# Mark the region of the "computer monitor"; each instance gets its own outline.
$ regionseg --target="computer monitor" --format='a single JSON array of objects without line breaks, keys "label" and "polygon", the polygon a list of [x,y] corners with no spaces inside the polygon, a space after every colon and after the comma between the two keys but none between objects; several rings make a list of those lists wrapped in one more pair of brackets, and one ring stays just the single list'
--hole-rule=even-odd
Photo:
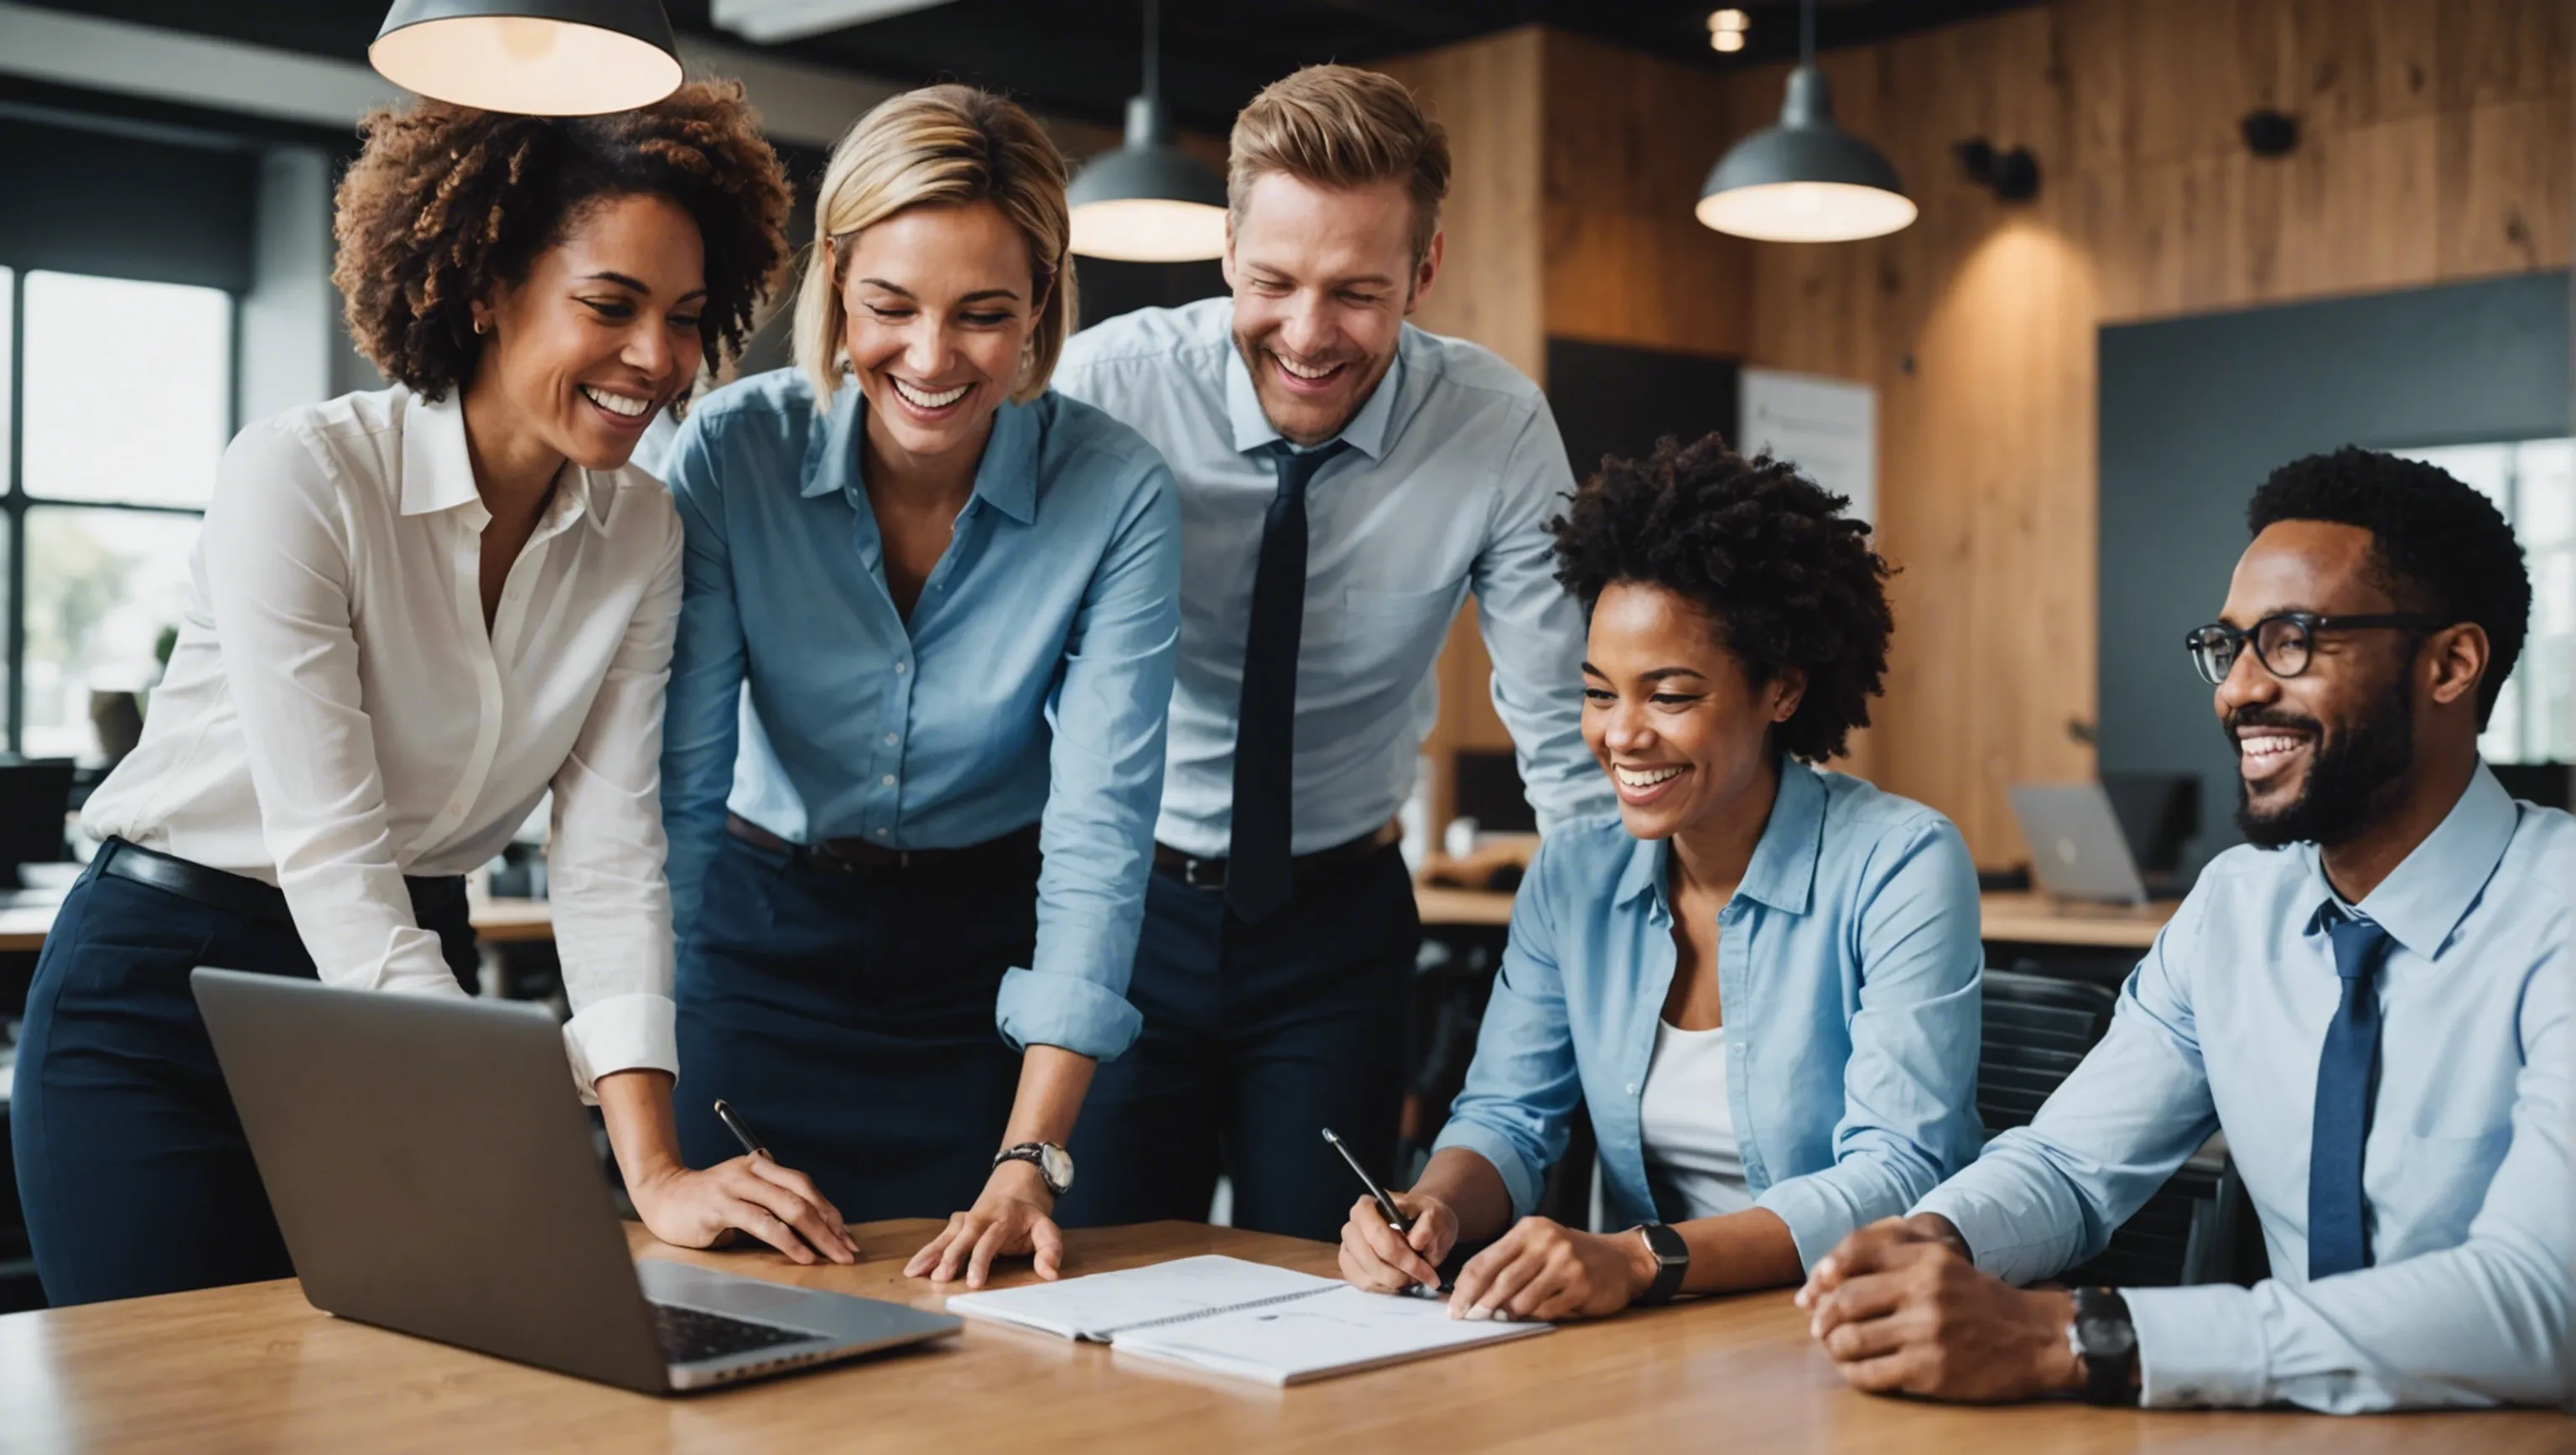
[{"label": "computer monitor", "polygon": [[0,759],[0,888],[23,888],[20,864],[59,862],[66,857],[66,820],[74,777],[74,762],[69,759]]}]

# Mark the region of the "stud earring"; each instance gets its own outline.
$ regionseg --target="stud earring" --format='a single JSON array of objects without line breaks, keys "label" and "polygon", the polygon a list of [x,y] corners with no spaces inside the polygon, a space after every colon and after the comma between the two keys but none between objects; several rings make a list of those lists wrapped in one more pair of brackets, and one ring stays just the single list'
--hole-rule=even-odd
[{"label": "stud earring", "polygon": [[473,332],[479,336],[488,334],[490,330],[489,320],[477,318],[473,324]]}]

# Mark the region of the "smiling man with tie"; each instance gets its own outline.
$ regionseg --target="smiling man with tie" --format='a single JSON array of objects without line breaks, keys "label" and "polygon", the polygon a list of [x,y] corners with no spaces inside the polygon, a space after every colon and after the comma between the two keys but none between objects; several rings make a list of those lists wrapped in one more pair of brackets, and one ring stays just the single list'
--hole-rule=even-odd
[{"label": "smiling man with tie", "polygon": [[[2125,988],[2111,1031],[2026,1128],[2007,1132],[1905,1217],[1860,1229],[1817,1266],[1800,1298],[1850,1383],[1970,1401],[2079,1390],[2098,1402],[2171,1406],[2288,1403],[2334,1412],[2564,1400],[2576,1199],[2571,1197],[2570,878],[2576,878],[2576,817],[2509,798],[2476,746],[2524,640],[2531,588],[2513,533],[2487,498],[2432,466],[2349,448],[2285,466],[2253,498],[2252,530],[2221,618],[2187,638],[2241,764],[2239,825],[2251,845],[2215,859]],[[2273,1276],[2253,1287],[2014,1289],[2088,1259],[2214,1128],[2223,1131],[2263,1226]]]},{"label": "smiling man with tie", "polygon": [[1545,524],[1575,485],[1560,436],[1537,386],[1485,349],[1407,325],[1440,270],[1438,212],[1450,166],[1444,136],[1395,80],[1344,66],[1313,66],[1252,100],[1233,130],[1225,298],[1119,316],[1072,339],[1057,386],[1137,429],[1164,454],[1179,484],[1184,538],[1181,631],[1154,876],[1130,997],[1146,1019],[1141,1040],[1096,1077],[1073,1144],[1085,1174],[1060,1215],[1091,1224],[1205,1216],[1220,1166],[1233,1175],[1236,1224],[1321,1239],[1337,1235],[1348,1189],[1317,1128],[1335,1126],[1379,1177],[1388,1175],[1401,1096],[1407,984],[1420,936],[1394,828],[1436,709],[1431,671],[1460,606],[1472,591],[1495,667],[1493,692],[1542,827],[1610,804],[1580,737],[1581,611],[1554,579]]}]

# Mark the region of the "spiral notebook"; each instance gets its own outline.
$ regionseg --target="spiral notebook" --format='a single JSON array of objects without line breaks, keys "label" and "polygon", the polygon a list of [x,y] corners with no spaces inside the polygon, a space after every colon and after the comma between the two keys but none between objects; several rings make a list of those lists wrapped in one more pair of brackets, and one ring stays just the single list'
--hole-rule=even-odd
[{"label": "spiral notebook", "polygon": [[1285,1385],[1551,1331],[1551,1324],[1452,1320],[1441,1302],[1363,1292],[1341,1281],[1211,1254],[1133,1269],[950,1298],[946,1310],[963,1316],[1009,1323],[1079,1340],[1108,1344],[1118,1351],[1274,1385]]}]

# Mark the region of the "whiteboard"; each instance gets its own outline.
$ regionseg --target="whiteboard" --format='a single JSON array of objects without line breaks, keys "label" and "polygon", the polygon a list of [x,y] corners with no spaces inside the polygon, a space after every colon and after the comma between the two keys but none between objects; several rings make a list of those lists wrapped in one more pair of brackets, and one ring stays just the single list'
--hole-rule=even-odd
[{"label": "whiteboard", "polygon": [[1827,490],[1850,498],[1847,515],[1874,523],[1876,498],[1875,391],[1870,385],[1806,374],[1746,367],[1741,376],[1739,450],[1748,457],[1767,451],[1798,466],[1803,473]]}]

